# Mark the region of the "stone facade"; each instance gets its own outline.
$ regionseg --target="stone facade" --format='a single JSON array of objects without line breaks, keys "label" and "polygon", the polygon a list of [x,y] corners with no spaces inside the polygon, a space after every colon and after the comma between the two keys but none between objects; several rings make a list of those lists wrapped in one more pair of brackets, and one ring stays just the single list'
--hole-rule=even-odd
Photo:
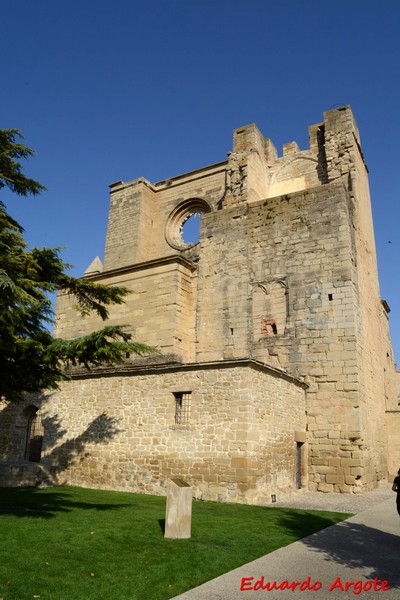
[{"label": "stone facade", "polygon": [[[140,491],[150,493],[162,493],[169,478],[182,478],[191,483],[195,497],[220,501],[269,502],[270,494],[291,488],[296,477],[296,436],[305,431],[305,386],[281,371],[253,360],[218,362],[193,366],[175,364],[146,366],[127,365],[123,373],[115,371],[94,373],[76,372],[74,378],[63,386],[60,392],[45,394],[33,401],[41,407],[41,416],[45,432],[42,461],[57,482],[96,488]],[[21,453],[15,459],[23,460],[26,428],[21,426],[18,440],[14,429],[3,443],[8,449],[19,448]],[[183,392],[187,395],[181,422],[177,422],[177,396]],[[4,409],[3,424],[7,414],[14,418],[15,406]],[[307,465],[303,458],[303,478],[305,482]]]},{"label": "stone facade", "polygon": [[[127,303],[110,310],[110,323],[127,323],[136,339],[159,348],[158,358],[128,359],[123,368],[72,373],[72,378],[59,392],[26,401],[41,408],[45,431],[42,462],[60,481],[87,486],[163,493],[167,477],[187,479],[197,497],[226,501],[267,503],[272,494],[292,492],[300,487],[327,492],[362,492],[376,487],[400,461],[400,451],[396,437],[399,419],[394,365],[388,326],[388,305],[380,300],[367,171],[352,110],[347,106],[325,112],[323,122],[309,128],[310,148],[302,152],[294,142],[285,145],[280,158],[271,141],[262,135],[254,124],[233,131],[233,150],[226,161],[154,184],[142,179],[111,184],[111,200],[104,263],[96,258],[84,274],[93,281],[130,288]],[[79,318],[68,295],[58,296],[56,335],[71,338],[101,327],[96,316]],[[22,458],[23,443],[13,427],[22,407],[3,410],[3,460]],[[201,213],[199,243],[186,244],[181,234],[187,220]]]}]

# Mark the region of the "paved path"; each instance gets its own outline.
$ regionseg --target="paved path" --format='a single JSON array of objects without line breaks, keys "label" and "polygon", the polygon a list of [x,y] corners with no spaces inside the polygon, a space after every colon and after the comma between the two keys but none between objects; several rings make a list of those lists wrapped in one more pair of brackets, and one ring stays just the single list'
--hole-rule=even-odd
[{"label": "paved path", "polygon": [[[343,600],[347,598],[366,598],[380,600],[400,600],[400,519],[397,514],[394,493],[388,487],[360,496],[348,495],[302,494],[285,502],[277,503],[277,506],[284,506],[358,513],[353,517],[262,557],[239,568],[178,596],[173,600],[285,600],[285,598],[306,600],[310,598],[317,600]],[[241,581],[247,589],[263,577],[264,586],[269,582],[308,582],[304,587],[316,586],[318,590],[306,589],[302,591],[297,585],[295,591],[279,589],[240,590]],[[346,582],[359,582],[367,588],[371,585],[372,589],[359,591],[357,583],[346,591],[342,589]],[[389,581],[387,585],[381,583],[385,580]],[[388,590],[377,590],[389,586]]]}]

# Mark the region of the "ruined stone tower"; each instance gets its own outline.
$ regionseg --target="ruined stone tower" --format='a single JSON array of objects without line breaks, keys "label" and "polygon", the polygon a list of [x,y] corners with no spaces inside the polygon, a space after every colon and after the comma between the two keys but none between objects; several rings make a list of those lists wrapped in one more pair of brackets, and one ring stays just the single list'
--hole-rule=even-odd
[{"label": "ruined stone tower", "polygon": [[[137,340],[158,347],[161,355],[137,360],[129,357],[125,366],[76,372],[60,391],[42,398],[42,421],[49,441],[41,461],[63,481],[82,485],[162,493],[167,477],[178,476],[189,481],[198,497],[216,500],[267,503],[272,495],[302,488],[327,492],[358,492],[372,489],[388,476],[388,410],[399,419],[394,391],[394,367],[388,327],[388,305],[380,300],[367,171],[361,150],[358,129],[349,105],[326,112],[323,121],[309,128],[310,148],[302,152],[294,142],[284,145],[282,158],[254,124],[233,131],[233,150],[226,161],[153,184],[143,178],[112,184],[104,266],[97,258],[84,274],[94,281],[127,287],[132,291],[124,305],[111,310],[110,323],[128,324]],[[68,296],[58,297],[56,336],[74,337],[101,327],[96,317],[79,318]],[[200,236],[197,243],[186,243],[181,233],[186,221],[196,214],[201,214]],[[100,414],[114,421],[112,431],[102,432]],[[96,422],[101,433],[85,439],[85,433]],[[84,440],[77,451],[71,450],[76,439]]]}]

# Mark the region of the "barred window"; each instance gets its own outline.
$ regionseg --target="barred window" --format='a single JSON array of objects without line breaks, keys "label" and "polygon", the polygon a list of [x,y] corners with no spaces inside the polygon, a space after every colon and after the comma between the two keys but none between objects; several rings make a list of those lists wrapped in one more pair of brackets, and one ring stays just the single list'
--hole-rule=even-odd
[{"label": "barred window", "polygon": [[175,402],[175,425],[189,425],[190,421],[191,396],[191,392],[174,392]]}]

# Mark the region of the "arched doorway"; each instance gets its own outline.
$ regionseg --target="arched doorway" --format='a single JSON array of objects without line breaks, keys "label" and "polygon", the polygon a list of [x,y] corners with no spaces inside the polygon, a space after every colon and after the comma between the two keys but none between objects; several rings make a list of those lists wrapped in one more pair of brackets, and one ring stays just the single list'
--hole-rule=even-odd
[{"label": "arched doorway", "polygon": [[28,414],[27,430],[25,452],[25,460],[32,462],[40,462],[44,434],[44,430],[39,409],[33,406],[29,407]]}]

